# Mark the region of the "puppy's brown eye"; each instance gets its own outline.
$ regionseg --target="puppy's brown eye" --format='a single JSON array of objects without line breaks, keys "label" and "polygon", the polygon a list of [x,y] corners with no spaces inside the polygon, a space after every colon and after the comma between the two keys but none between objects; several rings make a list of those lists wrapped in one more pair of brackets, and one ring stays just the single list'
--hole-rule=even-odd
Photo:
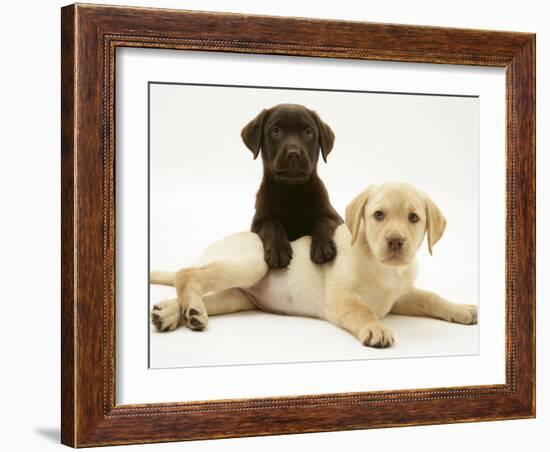
[{"label": "puppy's brown eye", "polygon": [[314,133],[313,129],[309,128],[306,128],[304,132],[304,135],[309,139],[313,138],[314,134]]},{"label": "puppy's brown eye", "polygon": [[419,221],[419,219],[418,215],[414,213],[410,213],[408,217],[408,218],[411,223],[415,223]]},{"label": "puppy's brown eye", "polygon": [[270,132],[273,137],[278,137],[280,136],[282,131],[281,130],[279,127],[275,126],[273,127],[272,127]]},{"label": "puppy's brown eye", "polygon": [[378,210],[374,212],[374,217],[377,221],[381,221],[383,220],[385,216],[383,212],[379,210]]}]

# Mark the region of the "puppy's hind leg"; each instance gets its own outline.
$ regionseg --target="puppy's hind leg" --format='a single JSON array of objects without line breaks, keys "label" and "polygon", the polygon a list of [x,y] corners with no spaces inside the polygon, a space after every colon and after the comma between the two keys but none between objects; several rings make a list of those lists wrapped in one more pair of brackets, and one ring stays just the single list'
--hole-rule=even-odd
[{"label": "puppy's hind leg", "polygon": [[233,288],[217,292],[210,293],[202,297],[202,302],[190,304],[184,313],[177,298],[163,301],[155,304],[151,313],[151,320],[158,331],[165,332],[172,331],[180,325],[188,325],[191,329],[198,330],[204,329],[208,321],[208,316],[227,314],[237,312],[257,309],[256,306],[241,289]]},{"label": "puppy's hind leg", "polygon": [[[247,288],[252,286],[260,280],[268,271],[268,267],[264,259],[263,245],[260,239],[256,234],[249,232],[241,232],[233,235],[213,244],[207,248],[195,266],[176,273],[174,280],[180,306],[190,328],[200,330],[205,328],[208,320],[206,307],[204,306],[203,297],[207,294],[216,293],[235,288]],[[241,297],[241,306],[244,302]]]},{"label": "puppy's hind leg", "polygon": [[155,304],[151,313],[151,320],[158,331],[163,332],[173,331],[175,329],[184,322],[184,320],[181,314],[181,308],[177,299],[169,299]]},{"label": "puppy's hind leg", "polygon": [[[258,282],[267,272],[267,266],[263,260],[263,255],[261,255],[261,264],[254,259],[246,259],[246,257],[241,261],[231,260],[212,262],[199,267],[194,267],[181,270],[176,273],[175,284],[179,302],[183,315],[191,329],[202,330],[207,326],[209,309],[205,306],[203,297],[210,297],[210,307],[214,313],[227,313],[252,308],[252,304],[248,299],[244,300],[245,295],[234,292],[228,292],[228,289],[249,288]],[[229,296],[224,303],[223,295]],[[235,308],[231,309],[232,304]]]},{"label": "puppy's hind leg", "polygon": [[256,306],[241,289],[233,288],[219,292],[207,294],[203,297],[203,301],[209,316],[227,314],[237,312],[257,309]]},{"label": "puppy's hind leg", "polygon": [[[178,308],[184,323],[194,330],[201,330],[206,327],[208,320],[208,312],[202,297],[212,300],[211,307],[214,313],[231,312],[251,308],[250,304],[235,292],[226,292],[225,295],[229,295],[229,303],[223,303],[222,294],[212,295],[234,288],[247,288],[252,286],[257,282],[267,273],[268,269],[264,259],[263,246],[261,240],[256,234],[249,232],[241,232],[214,243],[207,248],[194,266],[183,269],[174,274],[158,272],[151,273],[151,283],[174,285],[177,292],[177,300],[170,300],[158,304],[153,308],[152,317],[153,323],[162,330],[166,329],[167,324],[163,321],[168,317],[169,331],[176,328],[180,322],[176,323],[176,316]],[[213,303],[216,299],[221,303]]]}]

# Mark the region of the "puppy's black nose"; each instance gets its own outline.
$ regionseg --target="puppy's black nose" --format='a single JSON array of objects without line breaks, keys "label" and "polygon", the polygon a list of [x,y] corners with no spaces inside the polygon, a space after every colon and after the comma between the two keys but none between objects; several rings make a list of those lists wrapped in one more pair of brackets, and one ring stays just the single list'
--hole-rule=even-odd
[{"label": "puppy's black nose", "polygon": [[400,250],[403,246],[405,239],[402,237],[398,235],[391,235],[386,238],[387,246],[393,251],[395,251]]},{"label": "puppy's black nose", "polygon": [[293,148],[286,150],[286,156],[289,161],[292,161],[296,162],[300,160],[301,158],[301,152],[297,149]]}]

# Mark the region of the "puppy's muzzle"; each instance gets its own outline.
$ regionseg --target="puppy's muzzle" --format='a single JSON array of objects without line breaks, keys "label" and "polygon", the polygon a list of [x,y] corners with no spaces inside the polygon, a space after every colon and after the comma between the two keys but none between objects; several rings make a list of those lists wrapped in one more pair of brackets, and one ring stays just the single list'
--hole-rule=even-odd
[{"label": "puppy's muzzle", "polygon": [[284,180],[300,182],[309,177],[313,168],[305,151],[298,146],[290,145],[281,149],[276,158],[273,165],[274,172],[279,180]]},{"label": "puppy's muzzle", "polygon": [[291,148],[287,150],[286,151],[286,158],[288,162],[289,167],[296,167],[299,165],[302,158],[302,153],[299,149],[295,148]]},{"label": "puppy's muzzle", "polygon": [[405,238],[401,236],[396,234],[393,234],[387,237],[386,238],[386,242],[389,249],[395,252],[397,252],[401,250],[402,249],[405,242]]}]

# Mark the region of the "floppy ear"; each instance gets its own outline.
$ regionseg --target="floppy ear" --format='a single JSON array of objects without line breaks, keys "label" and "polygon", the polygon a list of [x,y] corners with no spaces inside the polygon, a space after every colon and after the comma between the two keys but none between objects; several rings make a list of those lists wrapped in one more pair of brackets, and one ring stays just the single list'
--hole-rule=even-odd
[{"label": "floppy ear", "polygon": [[327,160],[327,157],[330,152],[334,146],[335,136],[331,128],[324,122],[320,118],[316,112],[310,110],[316,121],[319,131],[319,137],[322,156],[326,164]]},{"label": "floppy ear", "polygon": [[241,137],[244,143],[252,152],[255,160],[259,153],[261,146],[263,131],[263,127],[265,119],[267,115],[268,110],[264,109],[251,121],[242,129],[241,133]]},{"label": "floppy ear", "polygon": [[428,248],[431,256],[433,246],[437,243],[442,236],[445,230],[446,224],[446,220],[439,208],[435,204],[427,195],[426,197],[426,223],[428,244]]},{"label": "floppy ear", "polygon": [[351,245],[355,242],[357,238],[363,216],[365,206],[368,200],[369,196],[372,186],[369,186],[368,188],[358,195],[350,202],[346,208],[345,215],[345,222],[352,235]]}]

